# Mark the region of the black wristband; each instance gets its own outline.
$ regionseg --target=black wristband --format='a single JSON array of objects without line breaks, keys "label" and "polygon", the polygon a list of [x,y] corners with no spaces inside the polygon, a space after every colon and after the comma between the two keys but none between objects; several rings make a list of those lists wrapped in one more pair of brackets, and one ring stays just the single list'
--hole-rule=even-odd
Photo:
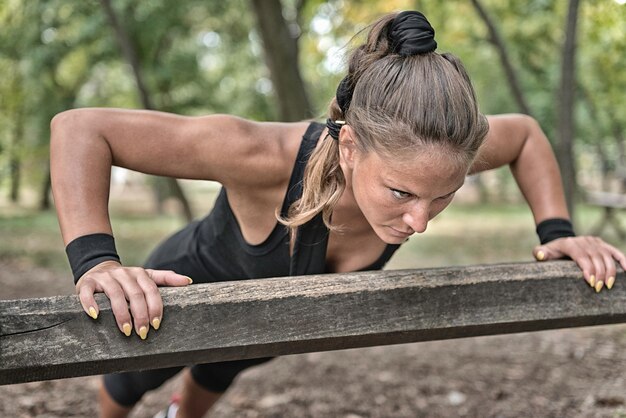
[{"label": "black wristband", "polygon": [[66,251],[73,274],[75,284],[88,270],[105,261],[111,260],[121,262],[116,250],[113,236],[103,233],[97,233],[79,237],[75,239],[66,246]]},{"label": "black wristband", "polygon": [[576,236],[574,232],[572,223],[569,220],[561,218],[550,218],[552,219],[547,219],[539,223],[536,228],[536,231],[539,237],[541,244],[544,244],[559,238]]}]

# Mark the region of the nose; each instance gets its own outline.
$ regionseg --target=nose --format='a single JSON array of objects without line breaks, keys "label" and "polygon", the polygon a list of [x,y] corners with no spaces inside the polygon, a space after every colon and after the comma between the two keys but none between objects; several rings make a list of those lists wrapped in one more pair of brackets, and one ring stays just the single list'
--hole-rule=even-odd
[{"label": "nose", "polygon": [[418,233],[422,233],[426,231],[429,219],[429,209],[428,205],[424,205],[419,203],[414,205],[410,210],[403,214],[402,219],[413,231]]}]

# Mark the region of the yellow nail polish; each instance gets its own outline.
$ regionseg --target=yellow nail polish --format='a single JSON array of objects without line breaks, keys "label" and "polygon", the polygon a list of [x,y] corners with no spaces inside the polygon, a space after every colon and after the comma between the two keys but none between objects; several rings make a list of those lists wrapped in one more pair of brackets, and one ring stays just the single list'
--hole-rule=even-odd
[{"label": "yellow nail polish", "polygon": [[615,281],[615,277],[612,276],[608,278],[607,281],[606,285],[609,290],[612,289],[613,286]]},{"label": "yellow nail polish", "polygon": [[595,275],[591,275],[589,281],[589,283],[591,287],[595,287],[596,283],[596,280]]},{"label": "yellow nail polish", "polygon": [[596,293],[600,292],[600,291],[603,287],[604,284],[603,281],[600,280],[596,283],[595,287]]},{"label": "yellow nail polish", "polygon": [[124,333],[127,337],[131,335],[132,329],[131,325],[128,323],[124,323],[123,326],[123,331]]},{"label": "yellow nail polish", "polygon": [[190,277],[187,277],[187,278],[189,282],[190,285],[191,283],[192,285],[193,281]]},{"label": "yellow nail polish", "polygon": [[139,330],[139,334],[142,340],[145,340],[147,336],[148,330],[146,326],[141,326]]},{"label": "yellow nail polish", "polygon": [[89,309],[89,317],[90,315],[93,319],[97,319],[98,315],[94,307],[92,306],[90,306]]},{"label": "yellow nail polish", "polygon": [[158,318],[154,318],[152,321],[153,328],[156,330],[158,330],[160,326],[160,319]]},{"label": "yellow nail polish", "polygon": [[540,261],[544,260],[545,258],[545,253],[542,251],[538,251],[536,255],[537,260]]}]

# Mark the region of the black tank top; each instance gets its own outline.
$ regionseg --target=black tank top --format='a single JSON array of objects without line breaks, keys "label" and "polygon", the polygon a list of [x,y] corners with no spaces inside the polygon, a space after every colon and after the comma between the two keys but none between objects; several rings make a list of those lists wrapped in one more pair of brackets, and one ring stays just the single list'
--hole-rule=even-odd
[{"label": "black tank top", "polygon": [[[289,233],[287,228],[277,222],[269,236],[261,244],[251,245],[245,241],[238,223],[230,207],[226,189],[222,188],[210,214],[195,225],[194,237],[187,243],[193,243],[194,248],[190,248],[193,262],[198,264],[213,281],[276,277],[326,273],[326,256],[329,231],[323,223],[321,213],[298,229],[292,258],[289,254]],[[324,128],[322,124],[314,122],[309,126],[302,139],[280,213],[285,216],[291,204],[301,196],[304,169],[315,147]],[[378,260],[363,270],[381,270],[400,245],[388,245]]]}]

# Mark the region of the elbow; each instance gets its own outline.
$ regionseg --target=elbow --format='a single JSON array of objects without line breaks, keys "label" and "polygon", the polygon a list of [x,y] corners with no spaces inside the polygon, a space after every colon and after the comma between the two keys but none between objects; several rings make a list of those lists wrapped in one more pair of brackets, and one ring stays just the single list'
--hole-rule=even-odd
[{"label": "elbow", "polygon": [[72,137],[78,134],[83,135],[86,130],[90,130],[94,128],[95,122],[91,116],[92,112],[90,109],[72,109],[61,112],[55,115],[50,122],[50,146],[53,147],[60,142],[64,142],[72,139]]},{"label": "elbow", "polygon": [[50,123],[50,131],[52,136],[53,136],[60,131],[64,130],[68,126],[75,125],[81,118],[82,114],[84,114],[84,110],[80,109],[70,109],[57,114],[53,117]]}]

